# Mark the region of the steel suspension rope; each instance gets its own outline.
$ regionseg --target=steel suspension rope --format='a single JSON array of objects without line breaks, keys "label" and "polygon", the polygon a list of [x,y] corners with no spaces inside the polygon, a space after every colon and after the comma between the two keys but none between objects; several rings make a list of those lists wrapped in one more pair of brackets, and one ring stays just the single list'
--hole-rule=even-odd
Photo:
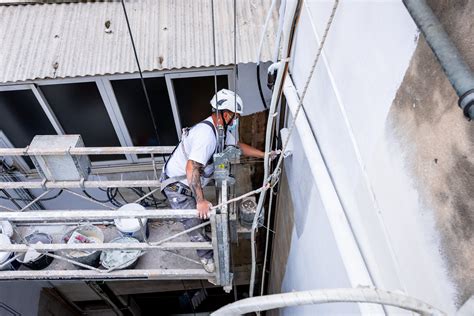
[{"label": "steel suspension rope", "polygon": [[135,58],[139,73],[141,82],[142,88],[144,92],[148,109],[150,114],[154,130],[155,136],[159,146],[161,143],[155,118],[151,105],[150,99],[143,75],[138,56],[133,35],[130,24],[124,0],[121,0],[121,2],[126,21],[127,26],[132,46]]},{"label": "steel suspension rope", "polygon": [[214,69],[214,87],[215,97],[217,124],[217,152],[221,152],[224,148],[224,134],[225,132],[222,123],[219,123],[220,114],[219,107],[218,97],[217,92],[218,92],[217,87],[217,56],[216,49],[215,26],[214,2],[215,0],[211,0],[211,10],[212,32],[213,49]]},{"label": "steel suspension rope", "polygon": [[233,1],[234,9],[234,34],[233,38],[234,44],[234,73],[234,91],[235,95],[234,102],[234,113],[236,113],[237,109],[237,82],[238,78],[237,57],[237,14],[236,9],[237,11],[237,5],[236,0]]}]

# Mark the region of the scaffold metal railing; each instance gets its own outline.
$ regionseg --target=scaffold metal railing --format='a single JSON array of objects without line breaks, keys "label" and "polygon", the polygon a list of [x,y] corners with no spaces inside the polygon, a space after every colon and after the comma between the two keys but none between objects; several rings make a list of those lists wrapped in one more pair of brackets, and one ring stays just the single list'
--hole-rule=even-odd
[{"label": "scaffold metal railing", "polygon": [[[0,205],[0,221],[7,221],[11,223],[21,242],[8,245],[0,245],[0,252],[10,252],[18,254],[33,250],[59,260],[64,260],[84,269],[81,270],[32,270],[0,271],[0,280],[23,279],[179,279],[207,279],[227,289],[231,289],[232,277],[230,266],[229,231],[227,205],[232,202],[227,199],[227,182],[223,181],[217,189],[218,197],[218,204],[212,208],[208,221],[186,230],[181,231],[156,241],[150,241],[145,236],[145,229],[141,219],[177,220],[198,217],[197,209],[164,209],[158,208],[139,210],[133,212],[121,211],[107,204],[98,202],[71,189],[143,187],[150,188],[150,192],[133,201],[138,202],[159,190],[160,186],[154,161],[154,155],[170,154],[174,147],[160,146],[158,147],[78,147],[62,150],[52,148],[41,150],[25,148],[0,148],[0,157],[5,156],[90,155],[136,154],[148,154],[152,156],[153,168],[155,172],[153,180],[113,180],[95,181],[82,179],[78,181],[49,181],[45,179],[38,179],[34,181],[24,181],[0,182],[0,189],[44,189],[42,193],[20,209],[16,210]],[[61,255],[48,253],[55,250],[59,252],[77,250],[140,250],[142,255],[150,251],[164,251],[196,263],[200,263],[172,251],[184,249],[213,249],[216,268],[215,273],[207,273],[203,268],[193,269],[129,269],[117,270],[92,267]],[[145,240],[138,243],[87,243],[69,244],[65,243],[37,244],[29,244],[19,232],[17,225],[38,225],[50,223],[76,223],[108,221],[125,218],[139,219],[141,233]],[[29,207],[54,188],[63,189],[67,192],[109,209],[88,209],[72,210],[67,209],[30,211]],[[212,238],[210,242],[194,242],[172,241],[176,238],[196,229],[200,229],[210,224]]]}]

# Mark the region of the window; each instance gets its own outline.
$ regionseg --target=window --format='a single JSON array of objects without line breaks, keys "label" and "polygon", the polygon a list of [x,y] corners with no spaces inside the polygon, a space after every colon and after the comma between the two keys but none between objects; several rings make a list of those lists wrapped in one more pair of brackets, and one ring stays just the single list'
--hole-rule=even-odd
[{"label": "window", "polygon": [[[55,135],[57,134],[37,100],[32,91],[26,90],[4,91],[0,92],[0,111],[1,115],[0,124],[0,129],[8,138],[11,143],[16,147],[25,147],[30,144],[35,135]],[[28,157],[24,157],[26,162],[31,169],[35,168],[32,162]]]},{"label": "window", "polygon": [[[203,76],[205,77],[173,78],[172,79],[173,86],[181,124],[184,127],[190,127],[208,117],[211,113],[210,99],[214,96],[215,92],[214,76]],[[217,90],[228,88],[228,75],[217,75]]]},{"label": "window", "polygon": [[[64,84],[44,85],[40,87],[52,110],[55,114],[63,128],[66,134],[80,134],[84,140],[85,146],[92,147],[121,146],[115,131],[95,82],[86,82],[84,83]],[[95,161],[125,159],[124,155],[91,155],[90,160]]]},{"label": "window", "polygon": [[[35,135],[80,134],[86,147],[153,146],[172,146],[178,143],[182,127],[190,127],[209,116],[211,112],[210,101],[215,92],[214,83],[214,71],[200,70],[185,72],[172,72],[164,74],[146,74],[145,82],[158,132],[158,140],[154,129],[153,123],[141,82],[135,75],[107,76],[90,79],[41,80],[36,84],[5,86],[0,85],[0,133],[15,147],[26,147]],[[91,155],[89,159],[100,164],[106,164],[112,160],[116,163],[137,162],[142,158],[149,158],[149,155]],[[217,74],[217,90],[233,86],[232,69],[218,69]],[[34,168],[32,162],[27,158],[28,167]]]},{"label": "window", "polygon": [[158,131],[159,138],[159,142],[157,141],[150,113],[140,79],[119,80],[111,81],[112,86],[121,112],[131,137],[134,146],[154,146],[158,145],[165,146],[177,145],[178,139],[165,78],[163,77],[156,78],[146,78],[145,82]]}]

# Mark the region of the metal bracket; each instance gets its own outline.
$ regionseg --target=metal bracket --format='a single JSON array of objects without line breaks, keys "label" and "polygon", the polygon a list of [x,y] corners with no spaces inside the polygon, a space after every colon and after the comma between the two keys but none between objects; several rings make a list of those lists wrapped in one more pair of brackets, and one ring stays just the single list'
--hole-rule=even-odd
[{"label": "metal bracket", "polygon": [[235,180],[230,174],[230,163],[238,160],[242,152],[238,147],[234,146],[229,146],[222,152],[214,154],[214,165],[215,169],[214,173],[214,177],[217,187],[221,187],[224,180],[227,181],[227,185],[231,185],[235,184]]}]

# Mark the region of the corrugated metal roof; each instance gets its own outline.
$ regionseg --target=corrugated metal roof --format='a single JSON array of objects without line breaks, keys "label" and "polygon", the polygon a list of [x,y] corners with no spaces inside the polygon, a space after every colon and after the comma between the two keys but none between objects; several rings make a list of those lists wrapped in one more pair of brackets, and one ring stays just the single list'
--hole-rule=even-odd
[{"label": "corrugated metal roof", "polygon": [[[0,6],[0,82],[4,83],[47,78],[60,78],[136,72],[137,68],[122,8],[119,2],[20,5],[16,6]],[[211,0],[133,0],[126,2],[127,9],[142,69],[148,71],[181,68],[212,66],[214,61],[212,38]],[[239,63],[255,62],[262,29],[271,0],[237,0],[237,59]],[[233,0],[214,0],[217,60],[218,65],[234,64],[233,39]],[[266,35],[268,39],[262,53],[262,61],[269,61],[273,50],[278,14],[275,10]],[[110,21],[110,32],[106,32],[106,21]]]}]

